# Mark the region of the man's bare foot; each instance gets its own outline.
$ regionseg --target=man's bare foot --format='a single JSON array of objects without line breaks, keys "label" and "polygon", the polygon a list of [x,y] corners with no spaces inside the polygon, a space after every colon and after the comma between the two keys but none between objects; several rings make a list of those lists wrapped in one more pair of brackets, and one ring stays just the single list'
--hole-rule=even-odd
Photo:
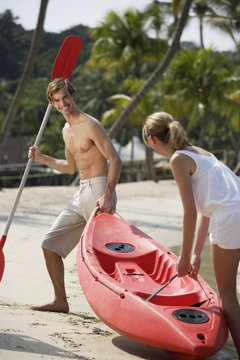
[{"label": "man's bare foot", "polygon": [[65,313],[69,313],[69,305],[66,303],[57,304],[56,302],[51,302],[53,303],[45,304],[46,305],[32,307],[32,310],[40,311],[53,312]]}]

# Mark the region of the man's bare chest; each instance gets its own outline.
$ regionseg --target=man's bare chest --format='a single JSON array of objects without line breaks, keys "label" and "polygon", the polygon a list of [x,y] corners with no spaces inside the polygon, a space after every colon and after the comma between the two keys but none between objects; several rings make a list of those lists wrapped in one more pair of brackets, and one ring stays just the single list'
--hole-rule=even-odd
[{"label": "man's bare chest", "polygon": [[77,153],[81,153],[83,154],[88,152],[91,151],[94,146],[95,146],[93,142],[89,139],[83,136],[76,136],[78,135],[73,136],[68,134],[67,135],[65,134],[64,138],[65,144],[68,149],[73,155]]}]

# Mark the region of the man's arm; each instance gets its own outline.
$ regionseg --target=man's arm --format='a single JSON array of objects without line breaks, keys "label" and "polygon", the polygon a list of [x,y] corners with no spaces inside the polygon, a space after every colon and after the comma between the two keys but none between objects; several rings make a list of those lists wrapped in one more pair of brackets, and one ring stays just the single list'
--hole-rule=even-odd
[{"label": "man's arm", "polygon": [[39,162],[53,169],[57,170],[61,172],[70,174],[74,174],[76,170],[76,164],[74,159],[72,155],[68,150],[69,149],[65,148],[65,153],[66,159],[58,159],[45,155],[41,153],[38,147],[34,146],[33,146],[29,148],[28,157],[34,159],[34,161]]},{"label": "man's arm", "polygon": [[112,198],[114,191],[119,179],[122,166],[122,162],[119,156],[110,139],[105,131],[103,127],[100,123],[94,123],[92,126],[91,137],[95,144],[98,149],[105,158],[105,159],[109,161],[109,167],[108,171],[107,184],[104,192],[100,199],[97,202],[97,206],[99,206],[100,210],[104,212],[110,211],[112,207]]}]

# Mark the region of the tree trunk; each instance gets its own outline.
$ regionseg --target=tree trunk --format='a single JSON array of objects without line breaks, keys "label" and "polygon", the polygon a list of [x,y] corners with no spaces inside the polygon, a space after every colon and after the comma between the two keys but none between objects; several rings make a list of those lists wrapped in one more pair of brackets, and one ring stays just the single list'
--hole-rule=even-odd
[{"label": "tree trunk", "polygon": [[203,50],[204,48],[203,33],[203,19],[201,16],[199,20],[200,34],[200,45]]},{"label": "tree trunk", "polygon": [[132,165],[134,162],[134,135],[132,135],[131,142],[131,152],[130,157]]},{"label": "tree trunk", "polygon": [[153,153],[152,149],[146,146],[145,145],[146,161],[146,166],[147,180],[152,180],[156,182],[158,182],[158,181],[153,164]]},{"label": "tree trunk", "polygon": [[43,26],[45,18],[47,6],[49,0],[41,0],[40,10],[39,13],[37,25],[34,33],[26,64],[22,77],[17,88],[11,105],[6,116],[5,121],[1,130],[0,135],[0,155],[1,155],[8,135],[17,112],[25,89],[29,80],[30,80],[32,73],[36,57],[38,52],[43,31]]},{"label": "tree trunk", "polygon": [[155,84],[164,73],[178,48],[180,40],[185,24],[187,20],[189,11],[192,1],[193,0],[186,0],[183,8],[182,13],[177,26],[175,32],[172,43],[167,52],[162,62],[153,73],[146,82],[136,95],[131,102],[126,108],[122,114],[118,117],[109,130],[108,134],[109,134],[110,138],[114,138],[118,132],[126,122],[128,117],[133,111],[141,101],[147,93]]}]

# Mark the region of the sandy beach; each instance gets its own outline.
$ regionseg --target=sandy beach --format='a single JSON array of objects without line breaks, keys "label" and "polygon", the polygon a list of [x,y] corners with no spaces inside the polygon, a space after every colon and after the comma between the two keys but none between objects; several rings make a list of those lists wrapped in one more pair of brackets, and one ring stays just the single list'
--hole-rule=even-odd
[{"label": "sandy beach", "polygon": [[[67,187],[26,187],[23,192],[3,250],[5,257],[5,270],[0,286],[0,360],[7,360],[66,360],[70,359],[93,360],[130,360],[135,359],[166,360],[171,359],[164,351],[139,344],[119,335],[100,321],[89,306],[81,289],[78,279],[76,265],[76,257],[77,247],[65,260],[65,271],[66,287],[70,309],[70,314],[61,314],[46,312],[39,312],[31,310],[31,306],[43,304],[53,300],[53,293],[51,283],[48,276],[40,246],[42,238],[60,211],[71,198],[76,187]],[[173,180],[164,180],[157,183],[151,182],[126,183],[117,185],[117,193],[118,199],[117,212],[166,247],[170,249],[181,244],[182,206],[176,185]],[[18,189],[3,189],[0,193],[0,232],[3,232]],[[209,359],[222,360],[233,359],[228,350],[229,341],[223,349]]]}]

